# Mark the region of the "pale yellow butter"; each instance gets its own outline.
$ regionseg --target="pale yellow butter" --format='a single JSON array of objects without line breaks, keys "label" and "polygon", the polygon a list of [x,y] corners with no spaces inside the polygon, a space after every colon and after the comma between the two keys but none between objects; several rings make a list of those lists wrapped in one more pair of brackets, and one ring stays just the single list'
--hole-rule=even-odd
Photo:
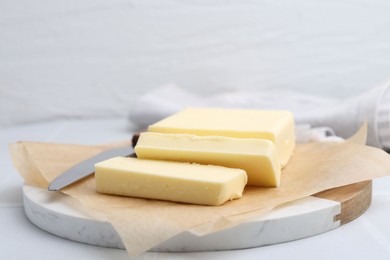
[{"label": "pale yellow butter", "polygon": [[116,157],[96,164],[95,168],[96,190],[101,193],[125,196],[129,196],[172,201],[196,204],[209,205],[220,205],[227,201],[242,197],[243,190],[247,182],[247,176],[244,170],[238,169],[234,169],[218,166],[211,166],[177,162],[150,160],[146,160],[135,158]]},{"label": "pale yellow butter", "polygon": [[203,136],[221,136],[241,138],[253,138],[266,139],[271,141],[275,144],[282,167],[286,165],[293,152],[295,145],[294,120],[292,113],[288,111],[268,110],[227,109],[207,108],[189,108],[183,110],[152,125],[148,128],[148,132],[172,133],[191,134]]},{"label": "pale yellow butter", "polygon": [[234,168],[239,168],[245,170],[248,176],[248,184],[257,186],[276,187],[280,185],[280,164],[275,146],[271,141],[262,139],[244,138],[236,138],[217,136],[200,136],[185,134],[165,134],[149,132],[145,132],[140,135],[135,150],[137,157],[143,159],[168,160],[174,161],[191,162],[208,165],[217,165]]}]

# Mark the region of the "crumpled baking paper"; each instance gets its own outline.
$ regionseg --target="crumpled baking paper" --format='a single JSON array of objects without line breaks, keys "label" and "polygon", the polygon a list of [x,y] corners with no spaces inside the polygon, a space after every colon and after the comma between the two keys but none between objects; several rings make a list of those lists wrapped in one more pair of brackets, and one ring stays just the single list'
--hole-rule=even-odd
[{"label": "crumpled baking paper", "polygon": [[[93,176],[84,179],[62,190],[63,193],[71,196],[82,204],[94,218],[110,222],[120,236],[130,256],[136,256],[156,246],[181,232],[188,231],[200,236],[234,226],[257,217],[281,204],[333,188],[390,175],[390,155],[382,150],[364,145],[367,128],[363,129],[352,138],[344,142],[329,142],[298,144],[291,159],[288,164],[282,171],[281,184],[280,188],[263,188],[246,186],[242,199],[230,201],[221,206],[204,206],[136,198],[115,196],[100,194],[95,191],[95,181]],[[132,145],[127,142],[105,145],[89,146],[83,145],[31,142],[20,142],[9,145],[13,163],[27,184],[47,189],[49,183],[58,175],[72,166],[108,148],[123,145]]]}]

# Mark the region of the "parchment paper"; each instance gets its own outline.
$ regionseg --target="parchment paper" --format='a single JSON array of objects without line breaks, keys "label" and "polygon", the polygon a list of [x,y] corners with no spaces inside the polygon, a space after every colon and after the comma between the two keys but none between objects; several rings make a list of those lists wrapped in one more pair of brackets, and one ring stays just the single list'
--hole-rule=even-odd
[{"label": "parchment paper", "polygon": [[[184,231],[189,231],[198,235],[202,235],[233,226],[252,219],[284,203],[317,193],[321,191],[388,175],[390,175],[390,155],[379,149],[363,145],[365,133],[364,129],[349,141],[338,143],[313,143],[297,145],[294,154],[286,167],[282,170],[281,186],[277,188],[270,188],[246,187],[242,198],[228,202],[221,206],[203,206],[135,198],[106,195],[95,192],[95,183],[93,175],[61,191],[80,201],[95,219],[109,221],[119,234],[130,256],[139,255],[166,240]],[[59,174],[68,168],[110,147],[131,144],[126,142],[107,145],[93,146],[29,142],[19,142],[10,145],[10,150],[14,164],[25,180],[26,184],[46,189],[49,183]]]}]

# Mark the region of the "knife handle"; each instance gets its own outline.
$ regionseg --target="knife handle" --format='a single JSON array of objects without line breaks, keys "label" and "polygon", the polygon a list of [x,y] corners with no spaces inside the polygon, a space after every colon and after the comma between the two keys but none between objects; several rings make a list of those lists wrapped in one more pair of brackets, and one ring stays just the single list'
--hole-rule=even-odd
[{"label": "knife handle", "polygon": [[141,133],[146,132],[147,132],[147,129],[144,129],[140,131],[133,134],[132,139],[132,146],[134,149],[137,143]]}]

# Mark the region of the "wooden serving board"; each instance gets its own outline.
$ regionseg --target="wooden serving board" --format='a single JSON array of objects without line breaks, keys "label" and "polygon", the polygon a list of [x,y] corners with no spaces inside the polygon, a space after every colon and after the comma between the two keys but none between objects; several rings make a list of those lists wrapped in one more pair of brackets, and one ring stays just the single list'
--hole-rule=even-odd
[{"label": "wooden serving board", "polygon": [[339,202],[341,206],[341,210],[340,214],[336,215],[335,221],[340,221],[341,225],[345,224],[355,219],[361,215],[367,210],[371,203],[372,195],[372,181],[366,181],[328,190],[318,193],[312,196]]},{"label": "wooden serving board", "polygon": [[[200,237],[188,232],[184,232],[157,246],[151,251],[204,251],[238,249],[281,243],[316,235],[334,229],[355,219],[365,212],[371,203],[372,189],[372,181],[363,182],[332,189],[282,205],[255,220],[241,224],[235,227]],[[53,192],[30,186],[24,186],[23,191],[25,213],[32,223],[44,230],[61,237],[88,244],[107,247],[124,248],[119,236],[112,226],[107,222],[98,221],[89,217],[78,202],[71,197],[58,192]]]}]

